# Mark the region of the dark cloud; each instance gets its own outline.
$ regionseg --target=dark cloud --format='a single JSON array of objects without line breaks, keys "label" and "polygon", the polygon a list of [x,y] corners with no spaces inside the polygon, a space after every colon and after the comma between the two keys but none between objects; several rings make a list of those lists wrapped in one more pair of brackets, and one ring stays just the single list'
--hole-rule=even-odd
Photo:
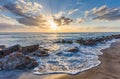
[{"label": "dark cloud", "polygon": [[10,4],[3,5],[3,8],[19,16],[27,17],[27,15],[22,11],[24,10],[20,8],[16,6],[18,6],[18,5],[14,3],[8,3]]},{"label": "dark cloud", "polygon": [[105,5],[102,6],[98,8],[93,8],[92,10],[88,11],[87,12],[87,16],[92,16],[94,21],[95,20],[97,19],[100,20],[120,20],[120,8],[109,8]]},{"label": "dark cloud", "polygon": [[0,7],[0,11],[4,11],[5,10],[1,5]]},{"label": "dark cloud", "polygon": [[61,17],[57,19],[54,19],[55,23],[59,26],[64,25],[68,25],[73,22],[73,19],[64,17],[64,16]]},{"label": "dark cloud", "polygon": [[[17,4],[19,3],[11,3],[3,5],[2,7],[7,10],[11,12],[16,15],[21,16],[18,18],[16,18],[17,21],[22,24],[30,26],[38,26],[42,28],[45,28],[45,26],[47,23],[45,22],[47,22],[46,18],[45,18],[41,15],[34,15],[33,11],[32,13],[32,8],[34,10],[38,10],[39,12],[38,8],[39,10],[41,8],[40,4],[36,3],[34,3],[34,5],[30,4],[32,5],[30,5],[26,3],[21,1],[22,3]],[[22,5],[25,7],[24,9],[22,6]],[[38,5],[36,6],[35,4],[36,4]]]},{"label": "dark cloud", "polygon": [[107,20],[120,20],[120,9],[111,9],[109,12],[103,15],[95,17],[96,18],[92,18],[94,19]]},{"label": "dark cloud", "polygon": [[26,17],[17,19],[19,23],[30,26],[39,26],[41,28],[47,28],[48,24],[48,22],[42,15],[40,16],[32,18],[34,17]]}]

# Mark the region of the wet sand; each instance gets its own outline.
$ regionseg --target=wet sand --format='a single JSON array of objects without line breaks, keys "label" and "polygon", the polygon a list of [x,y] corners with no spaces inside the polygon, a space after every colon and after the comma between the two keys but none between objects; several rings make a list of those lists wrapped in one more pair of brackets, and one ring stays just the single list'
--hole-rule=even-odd
[{"label": "wet sand", "polygon": [[[110,48],[108,48],[100,51],[104,52],[102,53],[104,54],[100,56],[100,60],[102,63],[98,66],[88,70],[80,73],[81,74],[73,75],[60,74],[46,75],[35,75],[31,73],[27,72],[29,73],[22,73],[18,76],[15,78],[11,78],[9,77],[8,79],[120,79],[120,42],[115,42],[117,43],[113,43]],[[5,78],[6,79],[7,79],[7,77]]]}]

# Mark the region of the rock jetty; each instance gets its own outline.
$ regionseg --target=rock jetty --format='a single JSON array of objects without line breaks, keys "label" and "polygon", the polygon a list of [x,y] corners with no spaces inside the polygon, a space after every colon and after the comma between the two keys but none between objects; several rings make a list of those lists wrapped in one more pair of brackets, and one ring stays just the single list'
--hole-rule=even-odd
[{"label": "rock jetty", "polygon": [[[91,46],[96,45],[98,43],[105,43],[103,42],[108,41],[114,39],[120,39],[120,34],[117,35],[105,36],[95,38],[85,39],[81,38],[76,40],[75,43],[78,43],[82,45]],[[59,40],[53,43],[57,43],[68,44],[72,44],[74,42],[71,40],[66,40],[62,39],[64,40]]]}]

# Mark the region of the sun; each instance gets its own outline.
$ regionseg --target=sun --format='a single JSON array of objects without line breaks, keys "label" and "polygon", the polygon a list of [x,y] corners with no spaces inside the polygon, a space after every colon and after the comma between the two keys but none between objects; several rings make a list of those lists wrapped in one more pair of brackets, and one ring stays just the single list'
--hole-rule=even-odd
[{"label": "sun", "polygon": [[52,20],[48,22],[50,22],[50,27],[52,30],[56,30],[59,29],[59,28],[56,23]]}]

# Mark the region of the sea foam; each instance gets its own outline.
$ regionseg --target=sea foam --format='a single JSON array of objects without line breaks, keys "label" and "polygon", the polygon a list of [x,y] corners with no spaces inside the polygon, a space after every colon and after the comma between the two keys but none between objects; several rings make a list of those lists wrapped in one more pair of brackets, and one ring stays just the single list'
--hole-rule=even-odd
[{"label": "sea foam", "polygon": [[[58,49],[51,52],[49,57],[42,57],[38,59],[39,65],[39,66],[34,69],[33,73],[36,74],[41,74],[39,75],[44,74],[76,74],[81,72],[92,68],[97,66],[102,62],[99,59],[99,55],[100,55],[104,54],[101,51],[102,49],[109,48],[112,42],[113,42],[117,41],[115,39],[113,40],[105,42],[107,43],[102,44],[98,44],[95,46],[83,46],[79,44],[75,43],[71,44],[56,44],[49,47],[58,47],[55,49]],[[71,47],[77,47],[81,50],[78,52],[69,52],[65,51],[67,50]]]}]

